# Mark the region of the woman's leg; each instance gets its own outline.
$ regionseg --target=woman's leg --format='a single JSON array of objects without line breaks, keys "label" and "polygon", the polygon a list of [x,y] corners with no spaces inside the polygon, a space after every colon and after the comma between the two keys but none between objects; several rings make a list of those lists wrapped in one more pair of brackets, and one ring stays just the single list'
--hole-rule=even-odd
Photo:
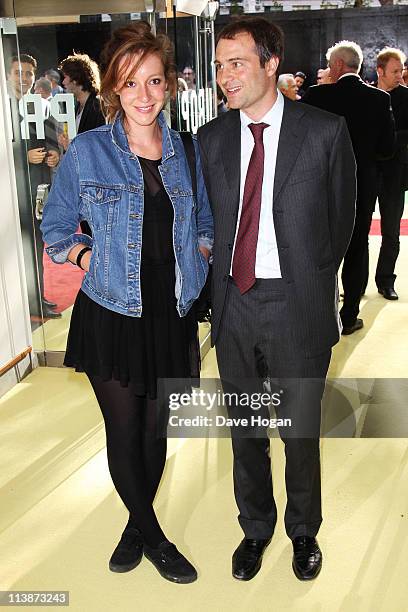
[{"label": "woman's leg", "polygon": [[[165,446],[163,460],[163,444],[159,445],[157,456],[151,444],[155,442],[150,431],[146,433],[146,403],[144,398],[138,398],[126,387],[121,387],[118,380],[103,381],[100,377],[88,375],[103,415],[105,423],[108,461],[110,473],[116,489],[132,517],[132,526],[137,526],[142,532],[144,541],[151,547],[156,547],[166,539],[155,514],[152,503],[163,470],[165,458]],[[146,471],[146,460],[150,465]]]}]

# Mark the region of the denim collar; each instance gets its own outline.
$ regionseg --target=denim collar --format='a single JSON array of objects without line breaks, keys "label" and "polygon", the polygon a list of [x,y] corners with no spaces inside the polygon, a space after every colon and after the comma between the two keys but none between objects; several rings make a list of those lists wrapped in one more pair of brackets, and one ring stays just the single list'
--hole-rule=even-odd
[{"label": "denim collar", "polygon": [[[137,157],[130,149],[128,143],[124,127],[122,114],[118,111],[111,128],[111,135],[113,143],[124,153],[132,159]],[[158,116],[158,122],[162,132],[162,162],[175,155],[169,129],[162,111]]]}]

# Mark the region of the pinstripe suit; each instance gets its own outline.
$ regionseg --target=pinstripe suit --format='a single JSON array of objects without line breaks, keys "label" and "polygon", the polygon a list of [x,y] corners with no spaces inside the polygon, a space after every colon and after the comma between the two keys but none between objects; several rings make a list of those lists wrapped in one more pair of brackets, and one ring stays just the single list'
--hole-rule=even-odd
[{"label": "pinstripe suit", "polygon": [[[212,342],[216,345],[218,365],[224,389],[232,387],[237,379],[261,380],[267,376],[277,379],[282,387],[282,377],[315,377],[321,379],[312,392],[303,424],[311,425],[307,433],[299,429],[295,435],[280,432],[285,443],[286,461],[286,485],[288,497],[285,519],[287,533],[292,539],[299,535],[315,535],[321,523],[319,442],[320,402],[332,347],[339,340],[339,321],[337,305],[337,271],[345,253],[352,233],[355,210],[355,162],[349,135],[343,118],[285,99],[277,156],[274,184],[273,215],[282,279],[260,279],[248,293],[241,295],[229,275],[238,212],[240,185],[240,111],[231,110],[201,128],[198,134],[205,180],[214,218],[215,238],[213,253]],[[276,522],[276,508],[273,500],[268,438],[243,438],[233,433],[235,495],[240,512],[239,521],[247,538],[267,538],[271,536]],[[304,417],[305,411],[295,399],[288,408],[290,414]],[[299,397],[297,388],[289,390],[292,398]],[[241,410],[236,406],[229,406],[230,412]]]}]

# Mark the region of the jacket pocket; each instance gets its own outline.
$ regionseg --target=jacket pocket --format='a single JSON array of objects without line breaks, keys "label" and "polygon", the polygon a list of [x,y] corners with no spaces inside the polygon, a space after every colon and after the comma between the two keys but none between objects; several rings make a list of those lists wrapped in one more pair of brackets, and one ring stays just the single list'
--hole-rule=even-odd
[{"label": "jacket pocket", "polygon": [[121,191],[108,186],[92,185],[82,184],[80,191],[80,196],[89,213],[91,228],[96,231],[110,228],[118,223],[118,218],[119,204],[121,196]]}]

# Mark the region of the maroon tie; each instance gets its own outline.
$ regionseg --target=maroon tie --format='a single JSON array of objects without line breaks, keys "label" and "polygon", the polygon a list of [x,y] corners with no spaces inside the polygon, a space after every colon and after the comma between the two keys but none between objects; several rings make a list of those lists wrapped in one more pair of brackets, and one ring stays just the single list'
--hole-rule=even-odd
[{"label": "maroon tie", "polygon": [[248,168],[245,182],[241,214],[238,232],[236,240],[232,269],[232,275],[242,295],[255,284],[255,266],[262,192],[264,161],[263,130],[269,125],[264,123],[258,124],[248,124],[255,142]]}]

